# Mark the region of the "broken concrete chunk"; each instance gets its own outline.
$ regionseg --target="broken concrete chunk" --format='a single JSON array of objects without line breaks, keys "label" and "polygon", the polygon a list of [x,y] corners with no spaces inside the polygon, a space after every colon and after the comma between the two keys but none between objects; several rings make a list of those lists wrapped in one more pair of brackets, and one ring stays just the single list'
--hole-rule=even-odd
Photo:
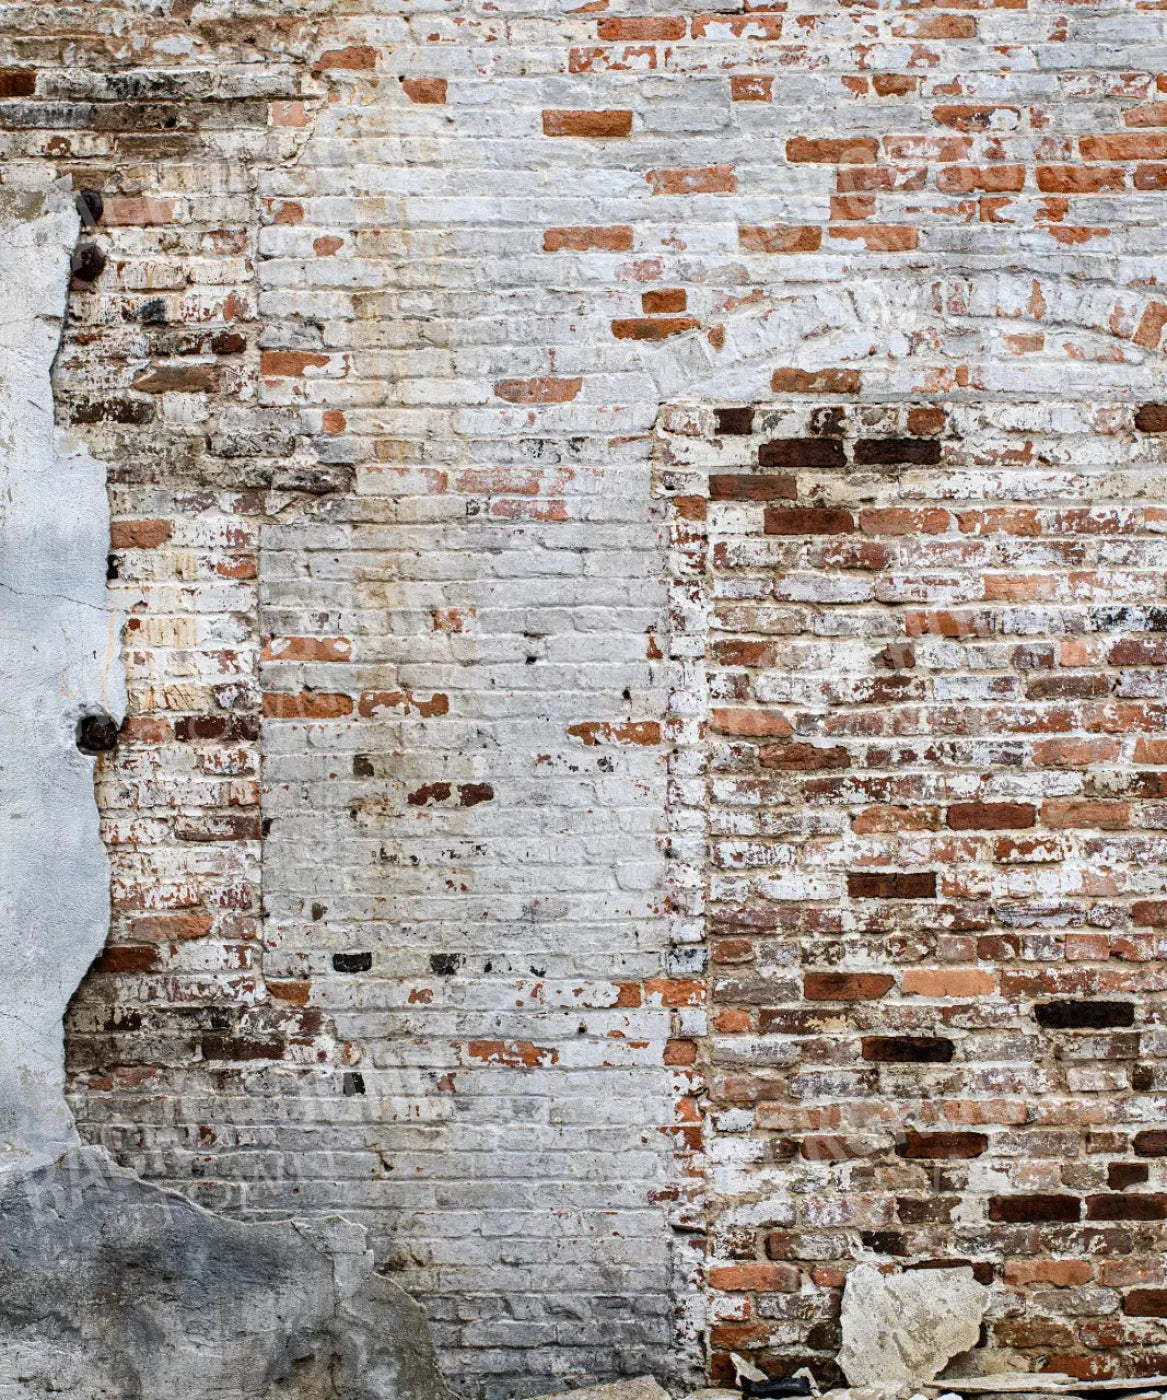
[{"label": "broken concrete chunk", "polygon": [[668,1392],[650,1375],[564,1392],[542,1398],[542,1400],[574,1400],[670,1400]]},{"label": "broken concrete chunk", "polygon": [[842,1306],[842,1346],[837,1360],[852,1386],[876,1385],[892,1381],[930,1382],[952,1357],[976,1345],[989,1291],[975,1281],[971,1269],[923,1270],[884,1276],[872,1265],[860,1265],[848,1275]]}]

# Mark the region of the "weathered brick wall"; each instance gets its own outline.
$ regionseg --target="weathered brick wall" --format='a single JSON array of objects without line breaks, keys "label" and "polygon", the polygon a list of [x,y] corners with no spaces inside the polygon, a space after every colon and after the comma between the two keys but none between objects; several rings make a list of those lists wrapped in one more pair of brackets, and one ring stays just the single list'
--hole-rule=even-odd
[{"label": "weathered brick wall", "polygon": [[[1084,1354],[1113,1369],[1148,1364],[1161,1324],[1131,1319],[1129,1292],[1161,1278],[1005,1276],[1006,1229],[1020,1261],[1106,1251],[1149,1259],[1156,1223],[1036,1223],[975,1234],[993,1196],[1105,1196],[1097,1162],[1136,1162],[1126,1138],[1154,1119],[1154,939],[1100,957],[1090,909],[1144,904],[1160,893],[1154,851],[1104,828],[1048,827],[1049,803],[1125,803],[1134,829],[1153,833],[1153,797],[1093,786],[1153,762],[1153,670],[1107,649],[1147,642],[1146,613],[1085,631],[1090,609],[1153,607],[1163,588],[1146,466],[1158,442],[1135,408],[1164,400],[1158,275],[1166,153],[1164,12],[1127,3],[847,4],[817,0],[721,13],[633,5],[400,10],[374,1],[152,3],[0,8],[0,150],[5,161],[42,160],[105,196],[103,273],[77,284],[57,375],[60,415],[111,465],[113,599],[126,610],[131,713],[118,755],[99,770],[117,907],[110,947],[75,1003],[69,1029],[75,1105],[84,1129],[140,1170],[234,1213],[344,1209],[372,1227],[380,1261],[428,1299],[452,1377],[469,1392],[536,1393],[556,1376],[686,1368],[702,1338],[703,1193],[710,1193],[716,1326],[712,1342],[829,1367],[831,1310],[847,1259],[969,1257],[996,1268],[994,1346]],[[666,604],[680,558],[650,476],[659,405],[685,402],[696,438],[665,417],[661,453],[713,442],[712,410],[797,395],[809,414],[766,436],[844,445],[839,465],[773,464],[774,510],[849,513],[848,531],[765,536],[766,502],[717,502],[709,516],[728,553]],[[1064,713],[1070,739],[1121,746],[1044,765],[1001,723],[919,758],[920,797],[852,802],[842,773],[900,774],[859,735],[815,728],[927,710]],[[797,769],[776,777],[759,834],[705,768],[752,757],[706,721],[711,708],[774,711],[773,747],[846,752],[784,832]],[[726,842],[813,851],[837,927],[800,933],[808,901],[773,885],[774,931],[726,932],[739,899]],[[1056,1129],[997,1120],[942,1129],[898,1111],[947,1076],[944,1102],[1081,1097],[1099,1122]],[[727,616],[725,637],[763,646],[757,668],[703,655],[716,592],[759,578],[813,646]],[[805,1134],[862,1140],[862,1129],[803,1121],[815,1096],[895,1111],[865,1157],[786,1160]],[[894,1148],[896,1128],[985,1134],[986,1153],[940,1165],[935,1192]],[[1132,1028],[1081,1033],[1037,1026],[1030,1004],[1087,997],[1139,1001]],[[716,1040],[703,1039],[706,931],[786,981],[779,1001],[715,963]],[[968,886],[904,903],[844,890],[845,874],[927,872]],[[895,976],[884,999],[802,1004],[801,977],[838,972]],[[990,800],[1035,809],[1031,835],[954,830],[951,807]],[[863,1060],[861,1040],[884,1034],[953,1041],[945,1067]],[[851,444],[902,435],[940,446],[941,462],[880,466]],[[1134,1046],[1144,1083],[1086,1086],[1088,1052]],[[851,816],[867,807],[935,810],[936,830],[853,832]],[[938,998],[904,985],[909,973],[977,975],[993,995]],[[907,637],[905,617],[957,610],[999,629]],[[1050,977],[1078,946],[1083,987],[1014,987],[1017,966]],[[722,1101],[752,1071],[774,1089],[767,1109]],[[755,442],[729,431],[721,476],[753,466]],[[987,578],[1046,584],[1048,598],[986,596]],[[995,843],[1033,840],[1057,860],[998,860]],[[939,904],[980,909],[972,930],[929,923]],[[1065,526],[1071,511],[1114,512],[1114,535]],[[1084,718],[1121,702],[1128,730],[1095,734]],[[992,511],[1037,512],[1036,534],[998,529]],[[756,672],[762,689],[739,704],[712,689]],[[1006,449],[1032,474],[988,489]],[[912,645],[917,666],[875,665],[880,648]],[[999,911],[1041,908],[1041,930],[1015,928]],[[1011,607],[1035,617],[1033,635],[1000,631]]]},{"label": "weathered brick wall", "polygon": [[680,634],[699,657],[708,709],[703,786],[687,800],[704,815],[711,1036],[701,1053],[708,1080],[713,1181],[709,1273],[713,1373],[732,1378],[728,1350],[750,1350],[785,1369],[816,1353],[817,1370],[833,1375],[839,1289],[853,1259],[933,1270],[967,1262],[994,1291],[984,1342],[1017,1365],[1091,1376],[1161,1370],[1164,1230],[1160,932],[1163,923],[1162,616],[1162,415],[1066,402],[858,404],[855,369],[819,370],[815,395],[778,404],[667,412],[658,485],[671,502]]}]

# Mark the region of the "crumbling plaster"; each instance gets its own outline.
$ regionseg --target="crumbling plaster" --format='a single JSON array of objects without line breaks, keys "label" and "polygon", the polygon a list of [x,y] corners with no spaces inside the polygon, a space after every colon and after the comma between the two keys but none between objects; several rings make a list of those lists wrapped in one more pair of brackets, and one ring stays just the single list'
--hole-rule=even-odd
[{"label": "crumbling plaster", "polygon": [[4,833],[0,848],[0,986],[4,987],[0,1015],[0,1163],[39,1163],[77,1140],[64,1096],[62,1017],[74,989],[105,941],[109,914],[109,875],[93,790],[94,759],[78,750],[74,733],[82,715],[104,712],[120,721],[125,704],[118,621],[107,607],[105,565],[110,531],[104,467],[55,427],[50,371],[59,341],[80,219],[69,187],[47,175],[0,189],[0,221],[6,250],[0,269],[0,651],[5,700],[0,710],[0,789]]}]

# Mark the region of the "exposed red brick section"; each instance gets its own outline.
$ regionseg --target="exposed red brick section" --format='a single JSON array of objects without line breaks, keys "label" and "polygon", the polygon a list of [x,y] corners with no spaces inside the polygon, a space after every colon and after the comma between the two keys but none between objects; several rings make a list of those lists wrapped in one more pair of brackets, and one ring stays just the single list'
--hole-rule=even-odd
[{"label": "exposed red brick section", "polygon": [[[704,797],[677,794],[685,832],[704,820],[704,859],[691,855],[684,886],[704,889],[688,906],[707,934],[712,1039],[697,1044],[709,1102],[707,1129],[729,1185],[710,1194],[711,1372],[732,1380],[729,1351],[749,1353],[777,1375],[805,1363],[833,1381],[838,1291],[857,1256],[894,1268],[968,1264],[1010,1302],[988,1325],[987,1346],[1078,1375],[1105,1374],[1140,1344],[1114,1320],[1167,1317],[1161,1247],[1167,1208],[1167,1131],[1158,1125],[1158,930],[1167,927],[1167,900],[1143,853],[1157,849],[1167,747],[1158,739],[1167,656],[1156,545],[1160,509],[1139,503],[1159,465],[1160,405],[910,402],[850,404],[869,370],[789,368],[769,372],[787,398],[776,403],[666,408],[658,435],[657,489],[670,510],[673,617],[682,658],[698,657],[707,706],[682,768],[706,775]],[[1089,477],[1064,474],[1086,443],[1124,474],[1133,499],[1094,504]],[[797,1269],[799,1314],[787,1311],[787,1276],[767,1276],[768,1264]],[[779,1200],[765,1184],[778,1161],[786,1188]],[[1052,474],[1042,487],[1023,473],[1039,459]],[[1112,570],[1098,556],[1121,537]],[[947,115],[974,129],[979,113]]]},{"label": "exposed red brick section", "polygon": [[665,168],[650,170],[645,174],[654,195],[681,195],[734,193],[737,188],[736,177],[732,166],[716,165],[718,166]]}]

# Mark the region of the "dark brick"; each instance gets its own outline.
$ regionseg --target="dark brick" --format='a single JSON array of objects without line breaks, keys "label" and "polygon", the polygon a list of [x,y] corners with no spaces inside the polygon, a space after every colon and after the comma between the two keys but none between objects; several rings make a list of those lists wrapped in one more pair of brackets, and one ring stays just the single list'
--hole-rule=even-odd
[{"label": "dark brick", "polygon": [[888,439],[867,439],[854,442],[853,453],[855,462],[860,465],[896,465],[901,464],[934,465],[939,463],[941,456],[941,443],[934,439],[892,438]]},{"label": "dark brick", "polygon": [[1167,1156],[1167,1129],[1146,1129],[1137,1133],[1133,1141],[1134,1150],[1139,1157],[1158,1157]]},{"label": "dark brick", "polygon": [[939,1225],[952,1223],[952,1212],[959,1203],[959,1196],[922,1198],[906,1197],[897,1198],[897,1216],[900,1223],[906,1225]]},{"label": "dark brick", "polygon": [[0,99],[8,99],[29,97],[34,94],[36,86],[36,73],[30,70],[12,69],[0,69]]},{"label": "dark brick", "polygon": [[259,739],[259,717],[252,715],[225,715],[210,714],[204,715],[184,716],[174,722],[174,738],[180,742],[215,739],[230,742],[253,742]]},{"label": "dark brick", "polygon": [[1138,1185],[1146,1183],[1149,1178],[1149,1167],[1144,1163],[1120,1162],[1111,1162],[1108,1167],[1108,1185],[1114,1190],[1121,1191],[1132,1185]]},{"label": "dark brick", "polygon": [[862,1040],[862,1058],[867,1061],[884,1062],[929,1063],[948,1063],[953,1059],[954,1045],[951,1040],[938,1037],[916,1036],[865,1036]]},{"label": "dark brick", "polygon": [[830,535],[852,533],[855,528],[855,522],[850,512],[844,509],[817,507],[770,507],[764,512],[764,532],[769,535]]},{"label": "dark brick", "polygon": [[1147,433],[1162,433],[1167,432],[1167,404],[1143,404],[1137,410],[1135,416],[1135,426],[1137,430]]},{"label": "dark brick", "polygon": [[1077,1001],[1066,1000],[1036,1004],[1033,1009],[1037,1023],[1049,1029],[1102,1029],[1131,1026],[1134,1022],[1135,1004],[1128,1002]]},{"label": "dark brick", "polygon": [[758,453],[758,464],[764,468],[778,467],[793,468],[841,468],[847,464],[843,444],[836,439],[822,438],[793,438],[789,439],[775,439],[760,445]]},{"label": "dark brick", "polygon": [[1054,1194],[1033,1194],[1031,1195],[997,1196],[990,1199],[989,1216],[990,1221],[1005,1223],[1066,1223],[1079,1221],[1082,1202],[1078,1197]]},{"label": "dark brick", "polygon": [[714,474],[709,477],[709,496],[711,500],[769,500],[777,498],[794,499],[797,494],[797,481],[792,475],[769,475],[739,473],[735,474]]},{"label": "dark brick", "polygon": [[909,1160],[971,1159],[981,1155],[988,1147],[988,1136],[978,1132],[941,1132],[925,1133],[908,1130],[896,1148],[897,1154]]},{"label": "dark brick", "polygon": [[1087,1219],[1106,1221],[1131,1220],[1146,1221],[1167,1219],[1167,1194],[1157,1193],[1135,1193],[1131,1194],[1096,1195],[1087,1198]]},{"label": "dark brick", "polygon": [[748,435],[752,432],[753,412],[752,407],[722,407],[714,410],[716,431],[719,436],[740,435]]},{"label": "dark brick", "polygon": [[336,953],[332,954],[332,966],[334,971],[341,973],[357,973],[370,971],[372,964],[372,953],[367,951],[360,952]]},{"label": "dark brick", "polygon": [[908,1253],[903,1235],[895,1231],[880,1230],[876,1231],[860,1231],[860,1239],[863,1246],[877,1254],[890,1257],[899,1257]]},{"label": "dark brick", "polygon": [[92,424],[103,422],[138,425],[148,422],[154,417],[155,406],[152,401],[144,399],[112,398],[92,401],[75,405],[70,412],[71,421],[80,424]]},{"label": "dark brick", "polygon": [[825,1000],[848,1001],[877,1000],[895,985],[895,979],[891,974],[870,972],[855,973],[833,972],[810,972],[804,976],[804,996],[810,1000]]},{"label": "dark brick", "polygon": [[92,966],[90,974],[122,974],[147,972],[155,969],[159,964],[159,952],[156,947],[133,945],[116,945],[105,949]]},{"label": "dark brick", "polygon": [[1101,698],[1109,693],[1110,683],[1106,675],[1094,675],[1076,674],[1072,675],[1037,675],[1027,682],[1026,693],[1028,698],[1037,700]]},{"label": "dark brick", "polygon": [[1123,1312],[1129,1316],[1167,1318],[1167,1289],[1159,1288],[1132,1289],[1123,1300]]},{"label": "dark brick", "polygon": [[971,802],[953,804],[947,809],[946,821],[951,830],[982,830],[1025,829],[1034,826],[1036,818],[1036,809],[1029,804],[1015,803],[988,803]]},{"label": "dark brick", "polygon": [[930,899],[936,896],[936,873],[929,871],[919,872],[852,872],[847,875],[848,895],[853,898],[908,899]]},{"label": "dark brick", "polygon": [[238,1061],[261,1060],[277,1060],[283,1057],[285,1046],[283,1040],[278,1038],[256,1039],[219,1033],[208,1033],[201,1037],[200,1046],[204,1060]]}]

